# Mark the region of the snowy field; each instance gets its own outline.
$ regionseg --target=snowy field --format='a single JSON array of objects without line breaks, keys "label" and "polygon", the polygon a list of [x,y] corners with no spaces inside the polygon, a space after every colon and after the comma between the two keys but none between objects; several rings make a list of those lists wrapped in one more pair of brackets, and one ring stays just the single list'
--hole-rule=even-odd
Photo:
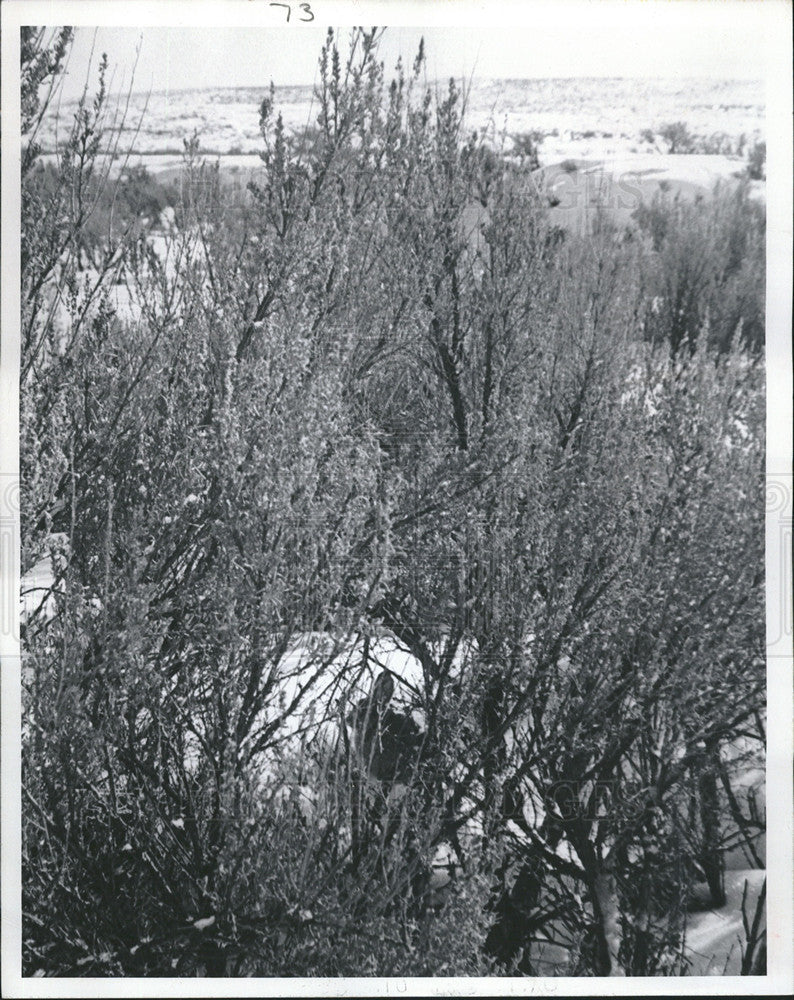
[{"label": "snowy field", "polygon": [[[710,197],[718,186],[724,189],[737,184],[745,169],[745,162],[734,156],[697,154],[624,153],[606,156],[601,159],[567,159],[543,167],[537,172],[536,180],[549,201],[551,222],[569,229],[583,230],[596,211],[605,210],[613,221],[621,225],[627,225],[640,204],[649,204],[656,195],[662,193],[672,198],[678,196],[688,201]],[[765,181],[749,181],[751,197],[763,201],[765,197]]]},{"label": "snowy field", "polygon": [[[466,99],[466,121],[469,128],[488,132],[498,144],[503,135],[510,150],[512,135],[535,131],[543,137],[539,154],[542,165],[565,157],[602,158],[640,152],[653,156],[655,148],[642,140],[642,131],[669,122],[684,121],[695,136],[710,136],[721,133],[735,141],[743,134],[748,142],[765,138],[764,87],[762,81],[697,79],[586,79],[474,80]],[[154,169],[183,153],[184,142],[197,133],[203,152],[233,157],[240,166],[254,165],[262,142],[259,133],[259,105],[268,92],[269,80],[265,66],[261,88],[213,88],[131,95],[125,121],[121,122],[123,103],[118,108],[122,148],[130,148]],[[318,111],[311,87],[276,87],[275,104],[289,130],[299,130],[315,124]],[[44,151],[54,148],[59,119],[61,133],[75,106],[65,103],[45,121],[41,138]],[[434,85],[441,92],[448,86],[444,80]]]},{"label": "snowy field", "polygon": [[[532,133],[541,167],[534,179],[549,200],[552,222],[570,230],[588,231],[594,212],[605,209],[616,223],[625,225],[641,202],[648,203],[659,190],[690,199],[710,196],[716,184],[733,185],[745,170],[747,152],[755,142],[765,140],[764,88],[762,81],[691,79],[552,79],[544,80],[474,80],[466,96],[466,127],[486,132],[494,146],[510,154],[515,136]],[[200,155],[221,164],[224,179],[242,184],[260,167],[259,104],[268,91],[266,76],[261,88],[215,88],[131,95],[125,118],[120,109],[115,120],[119,141],[116,168],[142,165],[165,181],[179,175],[187,140],[198,136]],[[276,87],[275,104],[290,132],[314,126],[318,111],[311,87]],[[721,148],[734,150],[729,154],[669,154],[657,131],[663,124],[684,121],[690,134],[700,141],[720,137]],[[74,111],[73,103],[60,107],[60,134],[54,113],[43,123],[41,140],[45,161]],[[751,196],[765,198],[765,182],[751,181]],[[447,82],[435,84],[440,92]],[[650,142],[647,129],[656,135]]]}]

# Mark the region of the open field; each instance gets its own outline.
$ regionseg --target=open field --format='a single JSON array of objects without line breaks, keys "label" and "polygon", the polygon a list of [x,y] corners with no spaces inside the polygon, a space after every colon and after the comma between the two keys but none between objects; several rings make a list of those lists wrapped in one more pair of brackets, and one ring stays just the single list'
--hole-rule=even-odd
[{"label": "open field", "polygon": [[[668,122],[684,120],[695,135],[709,136],[720,133],[736,141],[744,133],[747,143],[765,138],[764,93],[762,81],[693,79],[687,80],[564,79],[556,80],[473,80],[467,99],[467,125],[488,133],[498,142],[500,137],[536,131],[543,137],[539,153],[544,164],[570,157],[601,159],[647,148],[641,131]],[[132,95],[121,134],[123,148],[132,143],[137,153],[181,155],[183,141],[198,133],[203,149],[215,154],[256,154],[261,146],[258,122],[259,103],[266,96],[269,81],[265,68],[262,88],[219,88]],[[318,109],[311,87],[275,87],[276,101],[288,131],[298,131],[315,126]],[[57,118],[54,108],[41,139],[45,149],[55,140]],[[70,114],[70,104],[58,109],[62,121]],[[432,86],[443,92],[447,83],[441,80]]]}]

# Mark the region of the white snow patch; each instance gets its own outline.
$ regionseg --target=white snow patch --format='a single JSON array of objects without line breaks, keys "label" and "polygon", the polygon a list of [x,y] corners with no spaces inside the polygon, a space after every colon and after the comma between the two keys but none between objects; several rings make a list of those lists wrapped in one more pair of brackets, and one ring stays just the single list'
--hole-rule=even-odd
[{"label": "white snow patch", "polygon": [[748,888],[746,906],[747,920],[751,923],[761,888],[766,877],[766,871],[755,869],[727,872],[725,877],[726,905],[718,910],[712,910],[689,915],[685,941],[685,952],[692,963],[690,975],[736,975],[740,973],[742,948],[745,943],[745,935],[742,919],[742,894],[746,883]]}]

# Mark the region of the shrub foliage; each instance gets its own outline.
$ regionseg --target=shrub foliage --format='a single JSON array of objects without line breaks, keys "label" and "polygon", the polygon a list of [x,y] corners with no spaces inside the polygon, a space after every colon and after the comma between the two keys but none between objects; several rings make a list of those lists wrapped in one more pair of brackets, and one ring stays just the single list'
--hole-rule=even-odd
[{"label": "shrub foliage", "polygon": [[[24,620],[23,817],[24,972],[54,975],[421,975],[665,973],[686,970],[681,946],[691,885],[704,879],[718,901],[725,846],[741,842],[757,862],[761,822],[730,789],[747,755],[762,755],[764,690],[763,575],[763,219],[741,190],[693,207],[659,201],[640,215],[641,238],[625,239],[608,228],[579,239],[551,228],[526,163],[465,128],[465,100],[453,81],[437,99],[421,85],[423,56],[388,82],[377,56],[379,33],[357,30],[344,45],[330,32],[320,58],[317,125],[299,138],[287,133],[271,92],[261,103],[262,169],[240,190],[189,141],[178,185],[115,169],[105,83],[82,103],[55,162],[44,169],[36,156],[36,124],[71,37],[23,28],[22,421],[23,565],[49,558],[56,575],[48,599]],[[384,636],[411,656],[417,674],[410,687],[383,674]],[[156,248],[151,229],[169,206],[172,222]]]}]

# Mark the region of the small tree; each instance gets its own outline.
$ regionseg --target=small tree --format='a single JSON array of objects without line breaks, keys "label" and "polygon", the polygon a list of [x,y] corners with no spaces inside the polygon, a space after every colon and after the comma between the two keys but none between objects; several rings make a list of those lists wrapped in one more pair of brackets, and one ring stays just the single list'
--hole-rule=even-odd
[{"label": "small tree", "polygon": [[678,121],[673,123],[665,123],[657,129],[659,137],[666,142],[669,154],[685,154],[694,152],[694,138],[691,134],[688,127],[685,122]]}]

